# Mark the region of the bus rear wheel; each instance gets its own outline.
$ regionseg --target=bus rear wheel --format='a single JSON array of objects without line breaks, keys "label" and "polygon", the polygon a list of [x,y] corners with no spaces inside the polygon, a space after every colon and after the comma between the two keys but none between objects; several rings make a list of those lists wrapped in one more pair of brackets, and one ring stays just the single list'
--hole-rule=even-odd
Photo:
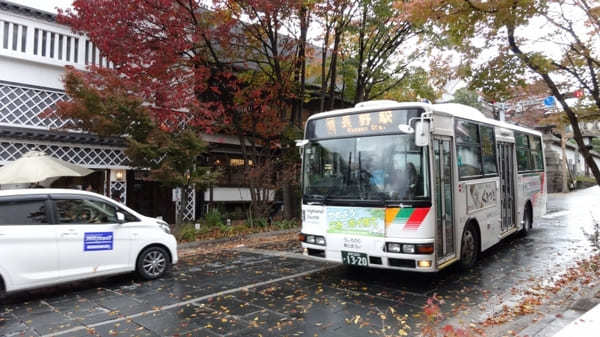
[{"label": "bus rear wheel", "polygon": [[474,226],[471,222],[464,229],[461,241],[461,256],[459,261],[460,265],[463,269],[469,269],[473,267],[477,260],[478,256],[479,239],[477,231],[476,231]]}]

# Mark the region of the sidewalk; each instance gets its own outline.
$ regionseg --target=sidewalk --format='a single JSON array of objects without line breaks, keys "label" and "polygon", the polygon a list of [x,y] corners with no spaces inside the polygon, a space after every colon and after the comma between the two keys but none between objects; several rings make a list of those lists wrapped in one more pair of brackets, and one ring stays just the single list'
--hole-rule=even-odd
[{"label": "sidewalk", "polygon": [[534,324],[521,331],[517,336],[526,337],[595,337],[600,336],[600,283],[593,288],[593,290],[580,297],[576,300],[561,313],[555,314],[548,314]]}]

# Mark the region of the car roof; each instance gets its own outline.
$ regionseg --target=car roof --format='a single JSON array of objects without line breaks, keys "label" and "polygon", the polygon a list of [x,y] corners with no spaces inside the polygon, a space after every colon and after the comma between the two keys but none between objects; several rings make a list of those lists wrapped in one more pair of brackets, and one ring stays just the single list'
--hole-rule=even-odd
[{"label": "car roof", "polygon": [[127,211],[139,217],[145,217],[145,216],[121,203],[120,203],[105,196],[100,194],[83,190],[76,189],[42,188],[30,188],[26,189],[14,189],[0,190],[0,197],[25,196],[39,195],[60,194],[64,195],[67,194],[82,196],[88,196],[106,200],[110,202],[117,203],[121,207]]},{"label": "car roof", "polygon": [[37,195],[56,194],[62,194],[85,195],[106,198],[105,196],[95,193],[77,189],[69,189],[47,188],[27,188],[25,189],[14,189],[0,190],[0,197],[7,196]]}]

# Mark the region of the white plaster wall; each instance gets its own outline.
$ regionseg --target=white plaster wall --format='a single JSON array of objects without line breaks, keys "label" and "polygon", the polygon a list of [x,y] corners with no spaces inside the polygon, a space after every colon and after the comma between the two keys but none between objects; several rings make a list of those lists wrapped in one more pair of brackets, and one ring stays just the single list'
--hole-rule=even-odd
[{"label": "white plaster wall", "polygon": [[11,58],[0,55],[0,81],[12,82],[21,84],[38,86],[60,90],[64,89],[61,79],[64,73],[64,67],[29,61],[24,59]]},{"label": "white plaster wall", "polygon": [[[249,188],[245,188],[215,187],[213,190],[213,197],[212,201],[218,202],[225,201],[251,201],[251,196]],[[204,201],[210,201],[210,191],[206,190],[204,196]],[[275,191],[271,191],[270,194],[269,200],[274,200]]]}]

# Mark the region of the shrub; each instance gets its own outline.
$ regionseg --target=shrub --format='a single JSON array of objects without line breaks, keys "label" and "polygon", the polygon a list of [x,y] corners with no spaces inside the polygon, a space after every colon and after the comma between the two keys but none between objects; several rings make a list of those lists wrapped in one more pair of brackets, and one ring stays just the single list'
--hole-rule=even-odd
[{"label": "shrub", "polygon": [[193,224],[183,224],[185,225],[181,226],[178,232],[176,235],[179,241],[194,241],[196,238],[196,233],[197,235],[195,228]]},{"label": "shrub", "polygon": [[215,209],[210,209],[207,213],[204,218],[204,223],[209,227],[216,227],[220,226],[224,224],[223,217],[221,213],[218,209],[214,208]]},{"label": "shrub", "polygon": [[298,224],[297,220],[290,220],[284,219],[282,220],[273,222],[273,224],[272,226],[281,230],[296,228],[297,228],[299,224]]}]

